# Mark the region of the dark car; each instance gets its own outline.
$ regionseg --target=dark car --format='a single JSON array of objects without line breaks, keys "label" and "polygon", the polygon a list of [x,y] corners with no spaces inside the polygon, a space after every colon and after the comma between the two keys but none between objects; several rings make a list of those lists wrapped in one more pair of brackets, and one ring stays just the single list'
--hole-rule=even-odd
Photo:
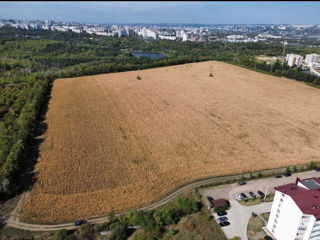
[{"label": "dark car", "polygon": [[265,194],[261,191],[257,191],[257,192],[263,199],[265,196]]},{"label": "dark car", "polygon": [[218,214],[218,216],[222,216],[227,215],[227,212],[225,211],[220,211],[216,214]]},{"label": "dark car", "polygon": [[256,198],[256,197],[255,193],[251,192],[249,192],[249,193],[252,198]]},{"label": "dark car", "polygon": [[283,175],[286,177],[288,177],[292,175],[291,172],[288,172]]},{"label": "dark car", "polygon": [[264,238],[264,240],[274,240],[269,236],[267,234]]},{"label": "dark car", "polygon": [[320,168],[316,168],[315,171],[320,172]]},{"label": "dark car", "polygon": [[275,178],[282,178],[282,175],[276,175]]},{"label": "dark car", "polygon": [[241,185],[239,186],[244,185],[247,183],[245,181],[241,181],[237,183],[239,184],[237,185]]},{"label": "dark car", "polygon": [[228,218],[226,217],[221,217],[216,219],[218,220],[216,221],[220,222],[224,222],[228,220]]},{"label": "dark car", "polygon": [[213,203],[214,199],[210,196],[207,197],[207,198],[209,202]]},{"label": "dark car", "polygon": [[248,201],[248,198],[246,194],[242,193],[240,194],[243,200]]},{"label": "dark car", "polygon": [[230,222],[227,221],[219,223],[219,226],[222,227],[230,225]]},{"label": "dark car", "polygon": [[85,223],[87,221],[83,220],[80,220],[76,221],[74,225],[77,226],[79,226]]}]

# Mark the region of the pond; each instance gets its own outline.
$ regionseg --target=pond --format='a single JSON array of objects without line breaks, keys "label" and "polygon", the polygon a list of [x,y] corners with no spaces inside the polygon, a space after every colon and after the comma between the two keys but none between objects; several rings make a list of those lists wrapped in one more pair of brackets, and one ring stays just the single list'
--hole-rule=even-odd
[{"label": "pond", "polygon": [[132,52],[131,54],[134,56],[138,58],[144,56],[144,57],[148,57],[152,59],[159,59],[167,57],[164,54],[156,52]]}]

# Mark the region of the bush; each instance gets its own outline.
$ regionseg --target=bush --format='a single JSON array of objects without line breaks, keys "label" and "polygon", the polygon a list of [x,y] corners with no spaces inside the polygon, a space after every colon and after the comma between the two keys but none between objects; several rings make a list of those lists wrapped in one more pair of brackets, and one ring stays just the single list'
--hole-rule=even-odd
[{"label": "bush", "polygon": [[315,162],[311,162],[308,166],[309,169],[316,169],[318,166],[319,165]]},{"label": "bush", "polygon": [[188,215],[195,212],[199,211],[199,204],[195,201],[197,200],[192,199],[188,199],[184,197],[179,197],[177,201],[177,207],[181,215]]},{"label": "bush", "polygon": [[227,206],[222,207],[214,208],[214,212],[216,212],[216,213],[220,211],[225,211],[229,209],[229,207]]},{"label": "bush", "polygon": [[137,80],[141,80],[141,78],[138,74],[137,79]]},{"label": "bush", "polygon": [[208,213],[206,214],[206,218],[209,222],[212,218],[212,215]]},{"label": "bush", "polygon": [[141,221],[140,218],[140,216],[136,210],[134,210],[136,209],[132,210],[127,214],[127,218],[130,225],[139,225]]},{"label": "bush", "polygon": [[54,234],[52,239],[55,240],[62,240],[66,239],[68,235],[68,231],[66,229],[63,229],[56,231]]},{"label": "bush", "polygon": [[94,227],[93,225],[87,222],[83,224],[79,229],[80,235],[82,240],[83,239],[88,238],[92,238],[95,234]]},{"label": "bush", "polygon": [[252,212],[252,217],[257,217],[257,214],[254,212]]},{"label": "bush", "polygon": [[129,232],[126,225],[124,224],[116,223],[116,224],[112,233],[110,237],[111,240],[126,240],[128,238]]},{"label": "bush", "polygon": [[174,235],[178,232],[174,229],[172,227],[169,231],[169,233],[172,235]]},{"label": "bush", "polygon": [[157,210],[155,214],[156,217],[159,217],[159,220],[165,225],[176,224],[176,223],[178,219],[177,213],[172,208],[168,207],[163,207],[165,208],[159,209]]}]

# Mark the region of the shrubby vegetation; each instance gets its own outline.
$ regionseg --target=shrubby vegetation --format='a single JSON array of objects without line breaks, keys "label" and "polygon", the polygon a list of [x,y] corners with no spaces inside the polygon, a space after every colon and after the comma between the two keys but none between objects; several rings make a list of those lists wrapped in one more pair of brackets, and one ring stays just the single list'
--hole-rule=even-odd
[{"label": "shrubby vegetation", "polygon": [[130,211],[126,216],[120,217],[112,217],[108,223],[92,225],[93,224],[86,223],[79,228],[76,232],[71,232],[68,234],[66,230],[59,230],[53,235],[53,239],[96,239],[100,231],[108,231],[110,239],[115,240],[126,240],[137,228],[142,228],[148,236],[148,239],[162,239],[162,237],[168,230],[173,235],[177,232],[173,229],[166,229],[166,226],[177,224],[180,219],[185,216],[200,211],[201,207],[201,203],[194,200],[183,197],[177,199],[176,203],[171,206],[167,206],[156,210],[139,212],[135,210]]},{"label": "shrubby vegetation", "polygon": [[[301,68],[290,68],[278,62],[272,65],[256,61],[255,56],[262,54],[269,56],[282,55],[282,44],[247,43],[249,44],[180,42],[162,40],[143,40],[135,36],[118,38],[112,37],[105,37],[83,33],[79,34],[71,32],[54,32],[43,30],[25,30],[5,27],[0,29],[0,178],[0,199],[5,199],[19,192],[23,187],[22,178],[29,161],[32,150],[33,142],[39,122],[43,108],[54,80],[58,78],[75,77],[89,75],[151,68],[209,60],[223,61],[277,76],[284,76],[319,86],[320,78],[304,73]],[[168,57],[156,61],[146,57],[137,58],[131,55],[131,51],[160,51]],[[304,54],[314,52],[320,53],[320,48],[295,48],[288,46],[286,51]],[[159,213],[157,217],[167,222],[163,217],[163,213]],[[189,206],[191,210],[194,206]]]}]

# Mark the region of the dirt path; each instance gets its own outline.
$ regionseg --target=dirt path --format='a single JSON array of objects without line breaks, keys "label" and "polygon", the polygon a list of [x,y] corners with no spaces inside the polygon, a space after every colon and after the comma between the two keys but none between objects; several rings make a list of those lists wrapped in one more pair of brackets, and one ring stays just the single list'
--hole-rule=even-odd
[{"label": "dirt path", "polygon": [[[155,209],[160,207],[166,204],[185,193],[196,188],[206,185],[213,184],[230,180],[239,179],[243,176],[248,177],[251,175],[247,174],[238,174],[238,175],[219,177],[201,180],[184,185],[170,193],[161,199],[157,201],[141,207],[136,209],[139,211]],[[6,223],[8,227],[11,227],[25,230],[34,231],[54,231],[65,228],[66,229],[72,229],[76,228],[73,223],[55,224],[50,225],[50,224],[45,225],[43,224],[33,224],[21,222],[19,219],[19,212],[23,204],[26,194],[25,192],[21,198],[15,209],[14,209]],[[107,216],[100,217],[88,220],[88,222],[93,223],[101,223],[109,221]],[[280,168],[276,169],[273,169],[261,171],[261,173],[265,175],[267,174],[283,172],[287,168]],[[116,216],[125,215],[131,210],[129,208],[128,210],[117,213]]]}]

